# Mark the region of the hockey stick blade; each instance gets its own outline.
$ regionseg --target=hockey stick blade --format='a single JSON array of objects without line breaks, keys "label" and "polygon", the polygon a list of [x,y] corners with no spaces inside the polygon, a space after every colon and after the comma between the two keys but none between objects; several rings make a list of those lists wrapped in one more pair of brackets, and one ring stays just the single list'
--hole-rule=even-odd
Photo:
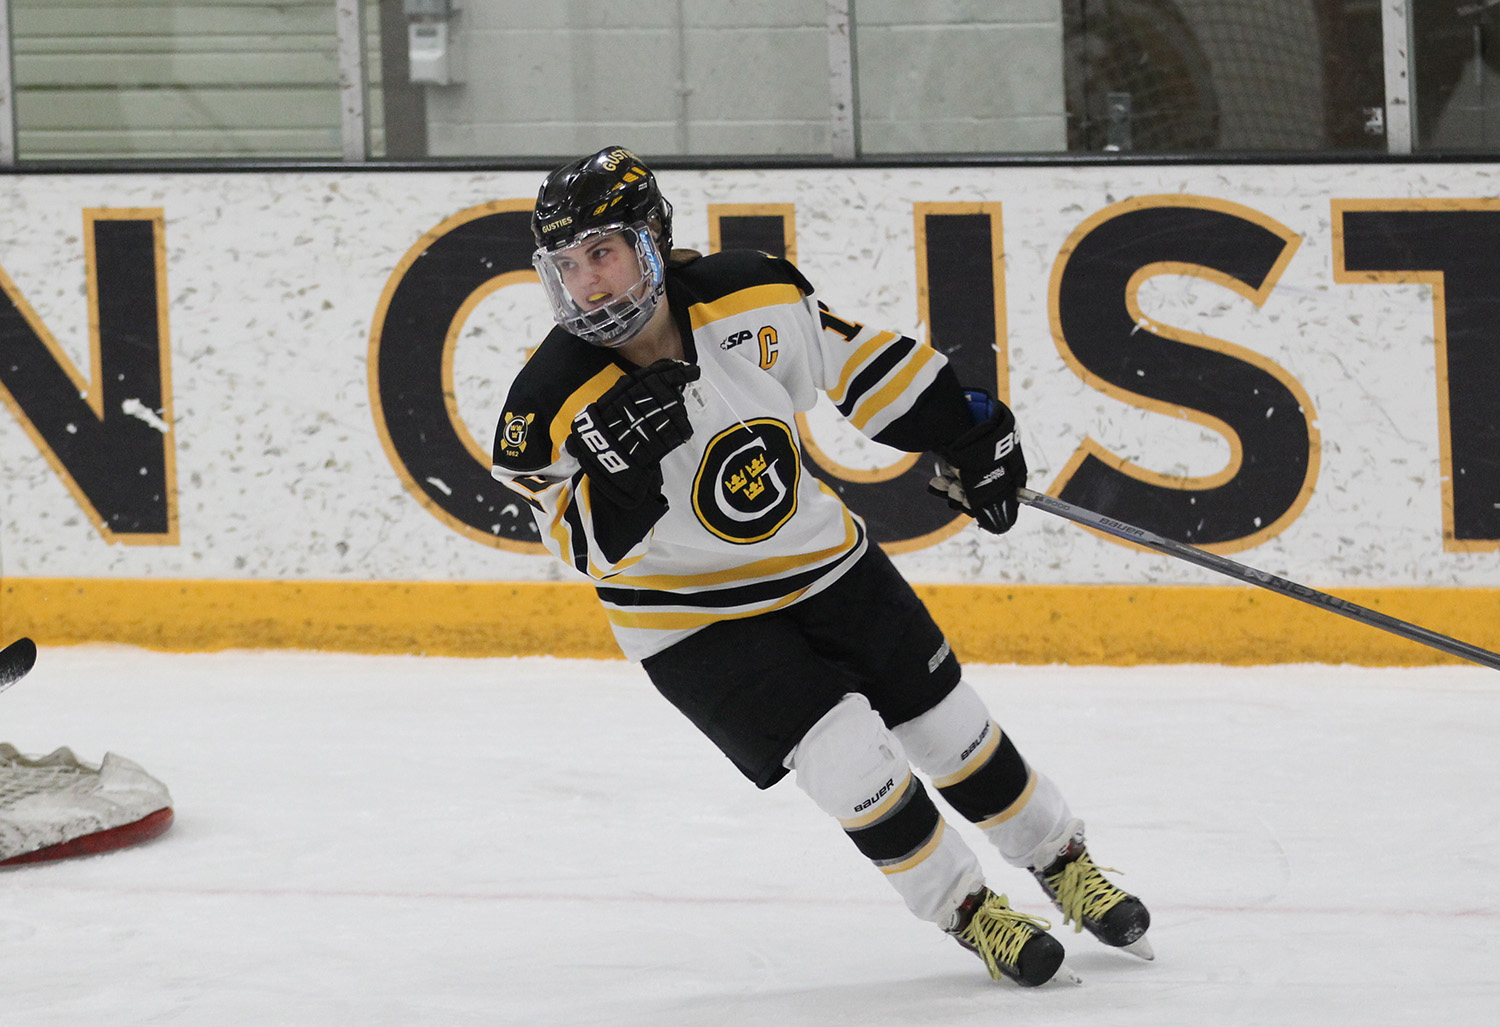
[{"label": "hockey stick blade", "polygon": [[1500,654],[1439,633],[1189,545],[1166,538],[1140,528],[1029,489],[1022,488],[1016,493],[1021,502],[1076,523],[1156,551],[1389,632],[1449,654],[1500,671]]},{"label": "hockey stick blade", "polygon": [[36,644],[29,637],[22,637],[0,650],[0,691],[4,691],[27,674],[34,666],[37,656]]}]

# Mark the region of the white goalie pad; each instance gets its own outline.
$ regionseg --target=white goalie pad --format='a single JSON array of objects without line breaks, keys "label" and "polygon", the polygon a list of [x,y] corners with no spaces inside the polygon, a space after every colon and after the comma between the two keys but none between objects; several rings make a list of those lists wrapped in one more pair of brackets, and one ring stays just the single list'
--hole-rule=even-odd
[{"label": "white goalie pad", "polygon": [[41,757],[26,757],[8,743],[0,743],[0,866],[52,860],[113,850],[154,838],[169,829],[173,818],[170,795],[165,785],[133,761],[109,752],[98,766],[80,761],[67,746]]}]

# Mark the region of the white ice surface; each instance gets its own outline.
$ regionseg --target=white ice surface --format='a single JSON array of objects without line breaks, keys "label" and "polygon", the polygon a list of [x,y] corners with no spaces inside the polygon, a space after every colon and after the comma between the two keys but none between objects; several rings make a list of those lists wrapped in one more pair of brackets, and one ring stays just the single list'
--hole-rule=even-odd
[{"label": "white ice surface", "polygon": [[[125,648],[44,649],[32,675],[0,698],[0,737],[34,753],[67,743],[88,760],[112,749],[137,760],[171,787],[179,820],[164,838],[129,851],[0,873],[0,1023],[40,1027],[132,1025],[779,1025],[945,1025],[1489,1025],[1500,1000],[1500,909],[1493,855],[1500,850],[1500,678],[1484,669],[969,667],[969,677],[1032,762],[1056,779],[1089,826],[1093,852],[1152,907],[1157,961],[1146,964],[1070,932],[1060,935],[1084,984],[1026,990],[989,981],[975,958],[907,912],[879,875],[790,782],[757,793],[624,662],[391,658],[305,653],[166,655]],[[1049,914],[1034,883],[981,848],[993,885],[1030,913]]]}]

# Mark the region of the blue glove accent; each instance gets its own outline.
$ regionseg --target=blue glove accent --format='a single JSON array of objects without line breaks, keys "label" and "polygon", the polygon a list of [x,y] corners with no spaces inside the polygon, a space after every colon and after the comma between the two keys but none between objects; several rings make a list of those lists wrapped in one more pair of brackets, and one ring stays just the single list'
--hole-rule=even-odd
[{"label": "blue glove accent", "polygon": [[964,394],[974,424],[980,424],[989,420],[996,413],[996,405],[994,400],[985,392],[973,390],[965,390]]}]

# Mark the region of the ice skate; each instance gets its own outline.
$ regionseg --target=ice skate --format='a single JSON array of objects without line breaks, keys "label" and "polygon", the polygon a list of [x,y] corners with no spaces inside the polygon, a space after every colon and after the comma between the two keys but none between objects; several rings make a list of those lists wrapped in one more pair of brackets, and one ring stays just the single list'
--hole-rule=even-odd
[{"label": "ice skate", "polygon": [[[1046,932],[1050,925],[1047,921],[1017,912],[1010,908],[1006,897],[983,888],[966,898],[954,915],[953,924],[947,929],[961,945],[977,954],[984,962],[992,978],[1006,977],[1025,987],[1039,986],[1052,979],[1062,967],[1064,954],[1063,946]],[[1064,975],[1076,983],[1078,979],[1064,969]]]},{"label": "ice skate", "polygon": [[1103,871],[1119,873],[1112,868],[1097,866],[1089,855],[1085,842],[1082,821],[1075,819],[1067,824],[1061,834],[1038,847],[1031,870],[1064,917],[1064,924],[1073,923],[1076,932],[1086,929],[1104,944],[1121,949],[1146,960],[1154,959],[1154,951],[1144,935],[1151,924],[1149,912],[1140,900],[1119,888],[1103,876]]}]

